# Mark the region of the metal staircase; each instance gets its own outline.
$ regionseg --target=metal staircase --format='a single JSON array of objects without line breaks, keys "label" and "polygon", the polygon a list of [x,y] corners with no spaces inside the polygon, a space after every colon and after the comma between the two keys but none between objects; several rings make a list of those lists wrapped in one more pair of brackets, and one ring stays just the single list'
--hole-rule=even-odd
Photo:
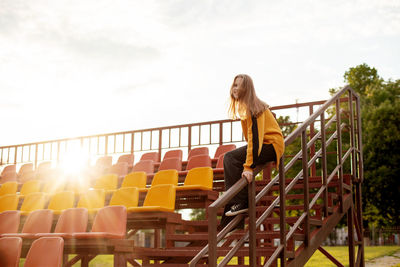
[{"label": "metal staircase", "polygon": [[[189,266],[224,266],[228,264],[238,266],[279,266],[303,266],[317,249],[338,266],[344,265],[322,248],[322,243],[339,223],[346,214],[347,216],[349,257],[349,266],[364,266],[364,254],[361,198],[361,186],[363,179],[360,104],[360,97],[347,85],[337,93],[285,138],[285,146],[301,144],[297,151],[292,155],[287,155],[282,158],[277,175],[268,181],[254,181],[248,186],[249,194],[249,216],[239,215],[220,232],[217,232],[218,215],[231,198],[248,184],[243,178],[208,207],[208,233],[198,234],[197,238],[202,239],[207,243],[190,262]],[[246,230],[229,233],[245,217],[248,226]],[[317,130],[314,134],[314,127],[317,123]],[[192,247],[193,251],[201,249]]]}]

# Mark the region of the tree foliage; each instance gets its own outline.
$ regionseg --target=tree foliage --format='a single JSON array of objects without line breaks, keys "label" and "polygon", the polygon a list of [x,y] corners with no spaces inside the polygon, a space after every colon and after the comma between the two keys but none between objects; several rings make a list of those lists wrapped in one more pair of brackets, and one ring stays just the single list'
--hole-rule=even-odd
[{"label": "tree foliage", "polygon": [[400,80],[392,81],[385,81],[378,76],[378,71],[374,68],[370,68],[366,63],[352,68],[344,74],[345,81],[360,95],[362,100],[362,134],[364,161],[364,181],[363,186],[364,208],[365,218],[371,223],[377,225],[400,225]]}]

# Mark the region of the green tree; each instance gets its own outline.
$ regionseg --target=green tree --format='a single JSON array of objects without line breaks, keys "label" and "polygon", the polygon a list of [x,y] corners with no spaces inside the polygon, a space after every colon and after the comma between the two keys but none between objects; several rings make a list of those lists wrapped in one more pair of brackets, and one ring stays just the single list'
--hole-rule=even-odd
[{"label": "green tree", "polygon": [[352,68],[344,74],[345,81],[360,95],[362,100],[362,130],[364,162],[364,179],[363,190],[365,218],[368,219],[370,224],[381,225],[400,225],[400,116],[400,80],[386,82],[380,78],[376,69],[364,64]]}]

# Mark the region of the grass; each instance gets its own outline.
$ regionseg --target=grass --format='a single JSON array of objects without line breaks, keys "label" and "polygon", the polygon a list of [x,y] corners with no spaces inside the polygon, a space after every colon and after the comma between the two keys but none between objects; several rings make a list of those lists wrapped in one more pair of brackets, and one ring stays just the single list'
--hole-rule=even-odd
[{"label": "grass", "polygon": [[[400,246],[369,246],[365,248],[365,261],[368,261],[377,258],[385,256],[390,256],[400,250]],[[326,250],[340,262],[346,266],[349,266],[348,261],[348,247],[342,246],[338,246],[334,247],[324,247],[325,251]],[[334,264],[320,252],[316,251],[309,261],[307,262],[306,267],[322,267],[320,266],[329,267],[336,267],[336,265]],[[90,262],[89,267],[106,267],[113,266],[113,256],[109,255],[100,255],[95,258]],[[80,267],[80,262],[72,266],[77,267]],[[22,267],[24,260],[21,259],[20,266]],[[237,260],[233,259],[231,263],[233,263]],[[399,263],[396,267],[400,267]]]}]

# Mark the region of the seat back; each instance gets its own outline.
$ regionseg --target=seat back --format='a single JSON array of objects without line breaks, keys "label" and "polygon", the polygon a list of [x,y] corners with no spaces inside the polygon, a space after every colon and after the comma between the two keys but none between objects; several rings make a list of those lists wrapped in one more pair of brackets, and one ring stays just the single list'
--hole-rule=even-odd
[{"label": "seat back", "polygon": [[112,163],[112,156],[103,156],[101,157],[100,157],[96,160],[95,167],[104,168],[106,168],[111,167]]},{"label": "seat back", "polygon": [[159,162],[159,153],[157,152],[149,152],[145,153],[141,156],[140,161],[145,160],[153,160],[155,162]]},{"label": "seat back", "polygon": [[64,210],[61,214],[57,222],[54,232],[57,233],[69,233],[82,232],[86,232],[88,223],[88,210],[85,208],[71,208]]},{"label": "seat back", "polygon": [[61,267],[63,260],[63,254],[64,242],[63,238],[59,237],[43,237],[34,241],[31,246],[28,252],[24,266],[25,267],[49,266],[56,267]]},{"label": "seat back", "polygon": [[224,155],[226,154],[221,154],[218,158],[216,165],[216,168],[223,168],[224,166],[223,167]]},{"label": "seat back", "polygon": [[64,191],[66,185],[66,181],[59,179],[55,179],[55,176],[53,179],[47,180],[44,183],[42,190],[42,192],[50,194],[53,194]]},{"label": "seat back", "polygon": [[23,233],[29,233],[33,234],[38,233],[49,233],[51,230],[53,219],[53,213],[51,210],[45,209],[39,209],[41,210],[36,210],[31,212],[27,217],[21,231]]},{"label": "seat back", "polygon": [[82,208],[86,208],[89,210],[98,209],[104,207],[105,199],[105,193],[104,189],[96,189],[92,190],[89,190],[84,193],[82,193],[77,205],[77,207]]},{"label": "seat back", "polygon": [[4,238],[0,238],[0,266],[5,267],[18,267],[19,265],[20,258],[22,246],[22,238],[18,237],[2,237]]},{"label": "seat back", "polygon": [[119,177],[123,177],[128,174],[128,163],[126,162],[117,162],[116,164],[112,165],[108,171],[108,173],[116,174]]},{"label": "seat back", "polygon": [[126,175],[121,185],[122,189],[124,187],[129,187],[146,188],[147,178],[146,172],[142,171],[137,171],[139,172],[132,172]]},{"label": "seat back", "polygon": [[198,148],[194,148],[189,151],[188,158],[188,162],[193,156],[200,155],[209,155],[209,151],[208,147],[196,147]]},{"label": "seat back", "polygon": [[178,171],[174,169],[167,169],[169,170],[164,170],[158,171],[154,176],[151,185],[151,187],[156,185],[165,184],[170,184],[176,186],[177,186],[178,182]]},{"label": "seat back", "polygon": [[165,158],[167,159],[163,159],[163,160],[160,164],[158,171],[163,170],[174,169],[178,171],[181,171],[182,169],[182,162],[181,158]]},{"label": "seat back", "polygon": [[54,194],[51,198],[48,205],[48,209],[52,210],[57,213],[61,212],[63,210],[68,209],[73,207],[74,203],[74,192],[70,191],[62,191],[64,192],[59,192]]},{"label": "seat back", "polygon": [[145,174],[149,174],[154,173],[154,161],[152,160],[142,160],[135,164],[132,171],[134,172],[143,171],[147,173]]},{"label": "seat back", "polygon": [[30,180],[24,183],[23,184],[20,190],[20,195],[27,195],[31,193],[38,192],[40,191],[41,182],[39,180],[33,179],[35,180]]},{"label": "seat back", "polygon": [[100,209],[96,215],[92,227],[91,232],[104,232],[109,233],[120,236],[121,238],[125,237],[126,233],[127,213],[125,206],[107,206]]},{"label": "seat back", "polygon": [[234,144],[227,144],[225,145],[220,145],[217,149],[214,155],[214,159],[218,159],[220,155],[225,154],[225,153],[233,150],[236,149],[236,145]]},{"label": "seat back", "polygon": [[36,179],[35,178],[35,171],[31,170],[26,170],[28,171],[25,171],[20,174],[18,174],[18,179],[20,183],[24,183],[28,181]]},{"label": "seat back", "polygon": [[138,206],[139,194],[138,188],[134,187],[121,187],[113,193],[109,204],[110,206],[121,205],[125,206],[127,208],[132,207],[136,207]]},{"label": "seat back", "polygon": [[192,168],[199,167],[212,167],[212,165],[211,158],[206,154],[202,154],[200,155],[192,156],[189,160],[187,166],[186,165],[186,170],[191,170]]},{"label": "seat back", "polygon": [[211,167],[196,167],[198,168],[193,168],[190,170],[188,172],[184,182],[184,186],[189,185],[199,185],[207,188],[211,190],[212,190],[213,184],[213,171]]},{"label": "seat back", "polygon": [[5,183],[11,181],[16,181],[17,179],[17,173],[15,171],[11,170],[9,171],[7,171],[2,173],[0,183]]},{"label": "seat back", "polygon": [[175,201],[176,193],[175,186],[171,184],[159,184],[161,185],[156,185],[151,187],[147,193],[147,194],[144,201],[143,206],[160,206],[171,211],[174,211],[175,207]]},{"label": "seat back", "polygon": [[17,210],[18,206],[19,198],[17,194],[6,194],[8,195],[1,196],[0,199],[0,212],[8,211]]},{"label": "seat back", "polygon": [[43,209],[45,204],[45,194],[42,192],[34,192],[36,193],[31,193],[25,196],[24,200],[21,206],[20,211],[24,213],[28,213],[33,211]]},{"label": "seat back", "polygon": [[128,163],[128,167],[130,170],[133,166],[134,162],[134,154],[124,154],[126,155],[122,155],[118,158],[117,163],[121,162],[125,162]]},{"label": "seat back", "polygon": [[106,174],[101,176],[96,179],[95,184],[93,187],[95,189],[114,190],[117,188],[118,184],[118,176],[117,174],[113,174],[109,173],[111,174]]},{"label": "seat back", "polygon": [[19,226],[20,222],[20,212],[17,210],[13,210],[11,211],[6,211],[0,212],[0,234],[7,233],[17,233],[18,231]]},{"label": "seat back", "polygon": [[14,164],[10,165],[8,165],[4,167],[1,173],[2,176],[3,174],[4,173],[8,171],[12,171],[16,172],[16,165]]},{"label": "seat back", "polygon": [[24,164],[20,167],[20,168],[18,172],[18,176],[20,177],[21,176],[26,172],[32,172],[33,170],[33,163],[26,163]]},{"label": "seat back", "polygon": [[2,196],[8,194],[16,194],[18,187],[18,183],[15,181],[10,181],[3,183],[0,188],[0,196]]},{"label": "seat back", "polygon": [[183,153],[181,149],[176,149],[178,150],[173,150],[167,151],[164,155],[163,160],[167,159],[168,158],[180,158],[182,161]]}]

